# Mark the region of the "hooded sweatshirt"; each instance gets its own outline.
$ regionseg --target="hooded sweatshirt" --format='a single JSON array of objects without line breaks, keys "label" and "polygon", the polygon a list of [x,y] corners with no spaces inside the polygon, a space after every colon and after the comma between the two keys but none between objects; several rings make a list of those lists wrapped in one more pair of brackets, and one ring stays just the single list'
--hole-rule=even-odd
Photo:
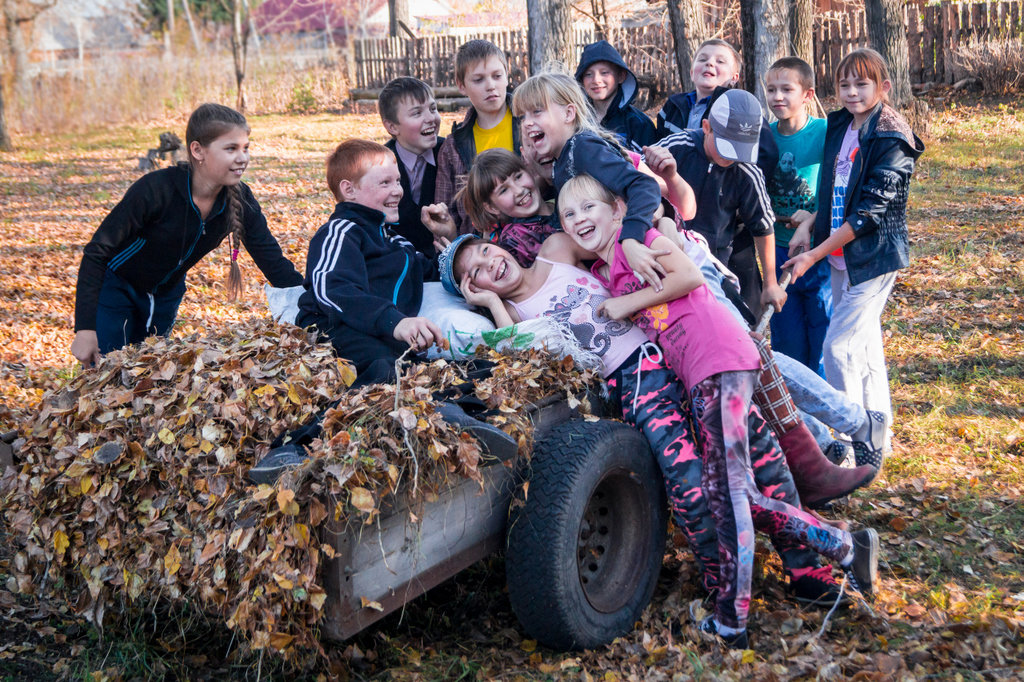
[{"label": "hooded sweatshirt", "polygon": [[654,125],[644,112],[631,104],[636,98],[639,89],[636,77],[626,64],[618,51],[608,41],[602,40],[585,46],[575,75],[575,79],[582,84],[583,76],[587,69],[598,62],[607,62],[619,68],[625,73],[625,77],[612,96],[612,100],[604,117],[601,121],[602,127],[616,134],[626,148],[639,152],[646,146],[654,143],[658,138]]}]

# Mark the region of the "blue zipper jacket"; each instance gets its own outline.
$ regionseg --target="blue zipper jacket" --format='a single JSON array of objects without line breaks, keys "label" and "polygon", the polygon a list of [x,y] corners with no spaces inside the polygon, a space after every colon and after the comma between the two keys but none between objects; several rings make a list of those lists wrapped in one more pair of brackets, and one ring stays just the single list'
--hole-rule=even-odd
[{"label": "blue zipper jacket", "polygon": [[[121,201],[111,210],[85,247],[78,275],[76,291],[75,330],[95,330],[98,302],[106,271],[111,270],[141,293],[163,294],[180,285],[189,269],[224,241],[230,231],[227,189],[222,189],[205,221],[192,201],[191,173],[187,163],[147,173],[129,187]],[[248,186],[241,182],[240,190],[245,249],[274,287],[298,286],[303,280],[292,263],[284,256],[278,243],[269,230],[259,205]]]},{"label": "blue zipper jacket", "polygon": [[424,278],[437,279],[436,263],[417,251],[410,242],[393,231],[386,223],[383,212],[355,203],[343,202],[337,205],[328,222],[319,229],[310,242],[303,293],[300,297],[297,324],[304,327],[314,325],[326,335],[343,326],[370,336],[392,340],[395,326],[405,317],[417,315],[422,301]]},{"label": "blue zipper jacket", "polygon": [[[859,130],[860,148],[853,163],[845,197],[844,217],[855,233],[855,239],[842,248],[851,284],[856,285],[907,266],[909,262],[909,240],[906,219],[906,211],[910,180],[916,161],[924,151],[924,145],[900,114],[887,105],[881,103]],[[819,208],[814,229],[814,246],[820,245],[829,235],[831,230],[830,204],[835,176],[835,165],[844,137],[853,117],[845,108],[828,114],[823,164],[818,183]]]}]

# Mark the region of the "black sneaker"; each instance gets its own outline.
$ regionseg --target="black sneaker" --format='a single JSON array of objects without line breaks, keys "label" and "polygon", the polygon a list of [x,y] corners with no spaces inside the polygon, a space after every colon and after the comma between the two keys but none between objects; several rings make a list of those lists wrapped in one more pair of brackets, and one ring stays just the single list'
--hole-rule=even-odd
[{"label": "black sneaker", "polygon": [[468,415],[460,405],[452,402],[438,402],[435,408],[445,421],[457,427],[459,431],[466,431],[476,438],[484,447],[489,455],[503,461],[511,460],[518,452],[518,443],[514,438],[497,427]]},{"label": "black sneaker", "polygon": [[703,633],[710,635],[718,639],[722,644],[731,649],[742,650],[748,649],[748,635],[746,629],[733,635],[723,635],[719,634],[717,624],[713,615],[707,615],[698,625],[698,630]]},{"label": "black sneaker", "polygon": [[839,601],[838,607],[850,606],[851,601],[844,591],[840,598],[840,584],[832,577],[832,566],[821,566],[803,575],[799,578],[791,580],[789,588],[791,593],[797,602],[803,605],[824,609],[831,609]]},{"label": "black sneaker", "polygon": [[871,410],[866,410],[867,421],[866,426],[867,432],[862,440],[856,440],[852,442],[857,467],[866,464],[873,466],[877,469],[881,468],[885,444],[888,434],[888,420],[883,413]]},{"label": "black sneaker", "polygon": [[290,443],[273,449],[261,460],[249,470],[248,475],[249,479],[258,484],[273,484],[288,469],[300,465],[306,461],[308,457],[304,449],[297,445]]},{"label": "black sneaker", "polygon": [[877,532],[871,528],[866,528],[852,533],[854,556],[850,565],[843,567],[846,574],[848,585],[866,597],[872,596],[874,589],[877,584],[877,573],[879,553],[879,538]]}]

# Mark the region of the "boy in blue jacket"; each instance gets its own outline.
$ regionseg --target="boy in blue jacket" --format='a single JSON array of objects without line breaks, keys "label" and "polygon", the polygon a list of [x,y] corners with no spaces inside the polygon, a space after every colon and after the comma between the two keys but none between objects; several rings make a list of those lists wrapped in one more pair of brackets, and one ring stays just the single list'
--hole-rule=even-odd
[{"label": "boy in blue jacket", "polygon": [[632,105],[639,91],[636,77],[626,64],[619,52],[608,41],[602,40],[585,46],[574,77],[581,85],[595,111],[602,127],[618,136],[626,148],[639,152],[658,139],[654,124],[643,111]]},{"label": "boy in blue jacket", "polygon": [[316,328],[322,336],[329,338],[337,354],[353,362],[357,370],[357,385],[393,381],[395,361],[410,347],[422,351],[443,340],[442,332],[432,320],[417,316],[422,302],[424,278],[437,279],[437,263],[416,250],[409,241],[392,231],[388,224],[398,221],[399,204],[403,194],[398,166],[393,152],[382,145],[364,140],[349,140],[341,143],[327,159],[327,182],[338,203],[328,222],[319,229],[310,242],[305,278],[296,325]]}]

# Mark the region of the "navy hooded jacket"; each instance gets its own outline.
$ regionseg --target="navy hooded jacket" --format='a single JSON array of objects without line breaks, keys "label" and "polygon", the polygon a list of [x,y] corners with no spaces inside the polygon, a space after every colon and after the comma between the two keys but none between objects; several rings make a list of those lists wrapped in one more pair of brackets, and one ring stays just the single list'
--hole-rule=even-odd
[{"label": "navy hooded jacket", "polygon": [[636,77],[626,64],[618,51],[608,41],[602,40],[585,46],[579,65],[575,73],[575,79],[582,84],[583,76],[587,69],[597,62],[608,62],[625,72],[625,78],[616,90],[606,113],[600,124],[606,129],[616,134],[626,148],[641,152],[643,147],[654,143],[658,138],[653,122],[643,111],[632,105],[639,91]]}]

